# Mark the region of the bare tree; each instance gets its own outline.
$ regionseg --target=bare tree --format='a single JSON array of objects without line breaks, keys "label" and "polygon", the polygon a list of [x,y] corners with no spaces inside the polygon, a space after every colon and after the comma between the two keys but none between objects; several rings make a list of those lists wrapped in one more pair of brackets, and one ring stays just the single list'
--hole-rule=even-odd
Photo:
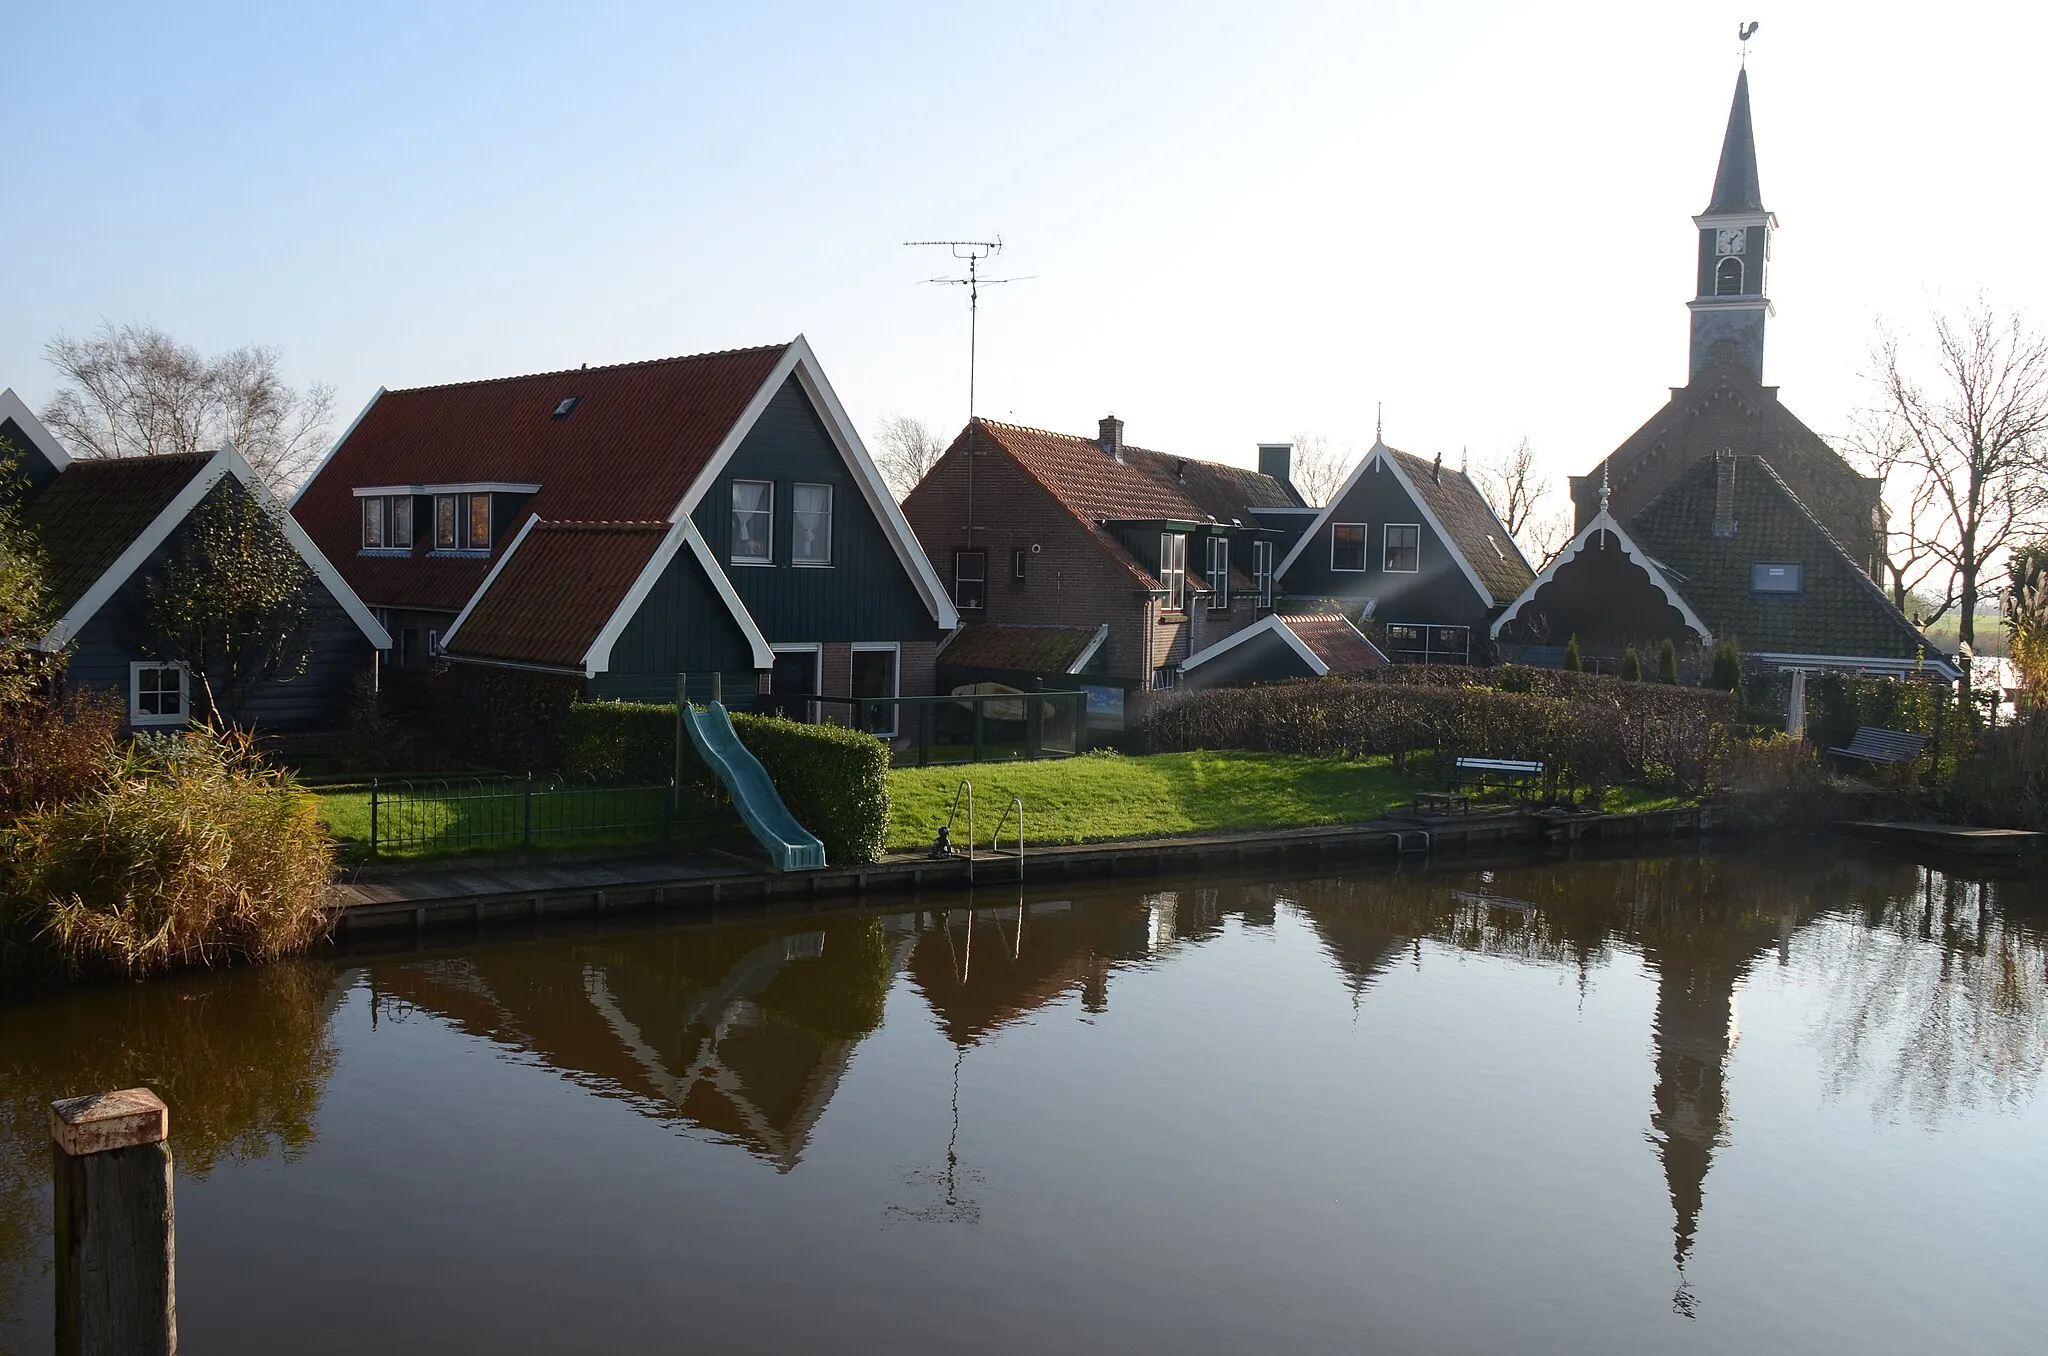
[{"label": "bare tree", "polygon": [[1307,504],[1317,507],[1325,506],[1333,499],[1360,460],[1360,455],[1352,445],[1333,443],[1326,435],[1299,433],[1294,436],[1289,478]]},{"label": "bare tree", "polygon": [[1901,420],[1883,409],[1861,413],[1854,418],[1840,449],[1852,460],[1864,464],[1882,482],[1884,502],[1882,555],[1879,581],[1900,610],[1913,616],[1917,624],[1928,627],[1944,617],[1957,604],[1957,577],[1938,548],[1945,519],[1939,504],[1939,485],[1933,478],[1915,475],[1903,465],[1911,440]]},{"label": "bare tree", "polygon": [[42,411],[42,418],[75,455],[92,459],[212,451],[232,443],[274,492],[282,496],[301,480],[324,447],[333,406],[333,388],[319,382],[297,391],[284,380],[277,351],[250,344],[210,358],[152,325],[105,324],[87,339],[60,335],[45,344],[46,356],[62,375],[64,384]]},{"label": "bare tree", "polygon": [[896,499],[902,501],[945,452],[947,444],[921,420],[899,413],[891,413],[877,427],[875,461]]},{"label": "bare tree", "polygon": [[1879,418],[1895,425],[1900,448],[1893,472],[1931,487],[1930,521],[1937,526],[1926,547],[1954,583],[1949,589],[1959,613],[1959,640],[1975,650],[1975,615],[1983,572],[2048,516],[2048,336],[1981,298],[1957,316],[1934,311],[1930,341],[1909,349],[1894,332],[1880,325],[1874,351],[1881,397]]},{"label": "bare tree", "polygon": [[1511,449],[1478,465],[1472,477],[1503,526],[1525,556],[1541,568],[1570,538],[1570,517],[1548,504],[1556,486],[1540,472],[1530,439],[1525,435]]}]

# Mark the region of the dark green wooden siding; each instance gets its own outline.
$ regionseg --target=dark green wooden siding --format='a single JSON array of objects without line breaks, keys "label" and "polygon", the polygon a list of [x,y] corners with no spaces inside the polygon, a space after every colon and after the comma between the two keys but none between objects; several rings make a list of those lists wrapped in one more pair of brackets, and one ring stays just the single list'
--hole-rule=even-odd
[{"label": "dark green wooden siding", "polygon": [[[934,640],[939,629],[910,575],[799,384],[792,377],[777,394],[693,514],[696,522],[757,624],[771,642]],[[773,565],[755,566],[730,564],[732,483],[736,479],[773,481],[774,485]],[[798,483],[833,486],[832,565],[822,567],[791,565],[793,487]]]},{"label": "dark green wooden siding", "polygon": [[[1383,622],[1479,625],[1488,620],[1488,609],[1457,562],[1452,549],[1435,531],[1390,467],[1383,463],[1363,474],[1283,576],[1279,586],[1288,597],[1338,599],[1348,604],[1376,600],[1375,618]],[[1384,571],[1385,527],[1391,522],[1420,526],[1419,568],[1414,574]],[[1366,568],[1362,573],[1330,569],[1332,530],[1337,523],[1367,524]]]},{"label": "dark green wooden siding", "polygon": [[[654,691],[651,699],[673,699],[675,672],[708,673],[714,670],[744,674],[751,685],[754,659],[743,632],[706,577],[694,553],[686,547],[677,552],[613,648],[608,673],[593,681],[593,688],[644,687],[652,679]],[[628,696],[623,690],[603,692],[607,696]]]}]

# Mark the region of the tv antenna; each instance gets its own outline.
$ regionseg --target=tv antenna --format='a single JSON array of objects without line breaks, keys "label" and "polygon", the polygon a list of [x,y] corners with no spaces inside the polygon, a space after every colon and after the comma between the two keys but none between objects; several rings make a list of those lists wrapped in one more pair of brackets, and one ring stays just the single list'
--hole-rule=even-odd
[{"label": "tv antenna", "polygon": [[973,419],[975,412],[975,375],[978,345],[978,295],[980,287],[1030,279],[1036,275],[1002,278],[980,278],[978,272],[979,263],[999,253],[1004,246],[1000,236],[992,241],[948,240],[925,240],[903,242],[908,247],[945,247],[950,249],[954,258],[968,263],[967,277],[941,277],[923,280],[930,284],[964,286],[968,288],[970,316],[969,420]]}]

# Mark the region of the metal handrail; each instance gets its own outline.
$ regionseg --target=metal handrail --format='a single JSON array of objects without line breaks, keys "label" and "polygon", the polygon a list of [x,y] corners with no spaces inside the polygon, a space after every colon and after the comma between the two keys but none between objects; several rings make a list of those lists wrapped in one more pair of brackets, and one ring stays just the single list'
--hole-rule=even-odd
[{"label": "metal handrail", "polygon": [[975,862],[974,847],[974,823],[973,790],[971,780],[963,779],[960,783],[949,816],[947,828],[949,842],[954,841],[951,830],[958,815],[963,795],[966,803],[968,827],[968,843],[969,883],[973,883]]},{"label": "metal handrail", "polygon": [[1021,797],[1013,797],[1000,820],[992,836],[991,845],[991,855],[999,853],[1000,836],[1013,811],[1016,817],[1017,879],[1022,881],[1024,873],[1024,817]]}]

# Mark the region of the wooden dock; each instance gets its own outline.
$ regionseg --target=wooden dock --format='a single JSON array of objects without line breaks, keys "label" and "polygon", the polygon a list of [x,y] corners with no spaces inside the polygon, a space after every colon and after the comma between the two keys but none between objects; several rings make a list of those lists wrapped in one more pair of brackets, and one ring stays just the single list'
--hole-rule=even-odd
[{"label": "wooden dock", "polygon": [[1842,821],[1833,826],[1837,835],[1912,851],[1930,852],[1953,858],[1986,861],[2015,862],[2041,846],[2044,835],[2028,831],[1918,822],[1884,821]]},{"label": "wooden dock", "polygon": [[1724,826],[1718,807],[1690,807],[1644,814],[1559,816],[1522,812],[1379,820],[1360,823],[1030,848],[1021,861],[1014,851],[939,858],[901,854],[867,865],[780,874],[735,856],[714,853],[683,857],[650,856],[544,864],[470,864],[365,872],[332,888],[336,940],[452,925],[520,923],[631,912],[654,912],[998,884],[1025,879],[1140,876],[1267,864],[1312,869],[1337,862],[1494,850],[1521,845],[1574,846],[1585,840],[1637,842],[1704,835]]}]

